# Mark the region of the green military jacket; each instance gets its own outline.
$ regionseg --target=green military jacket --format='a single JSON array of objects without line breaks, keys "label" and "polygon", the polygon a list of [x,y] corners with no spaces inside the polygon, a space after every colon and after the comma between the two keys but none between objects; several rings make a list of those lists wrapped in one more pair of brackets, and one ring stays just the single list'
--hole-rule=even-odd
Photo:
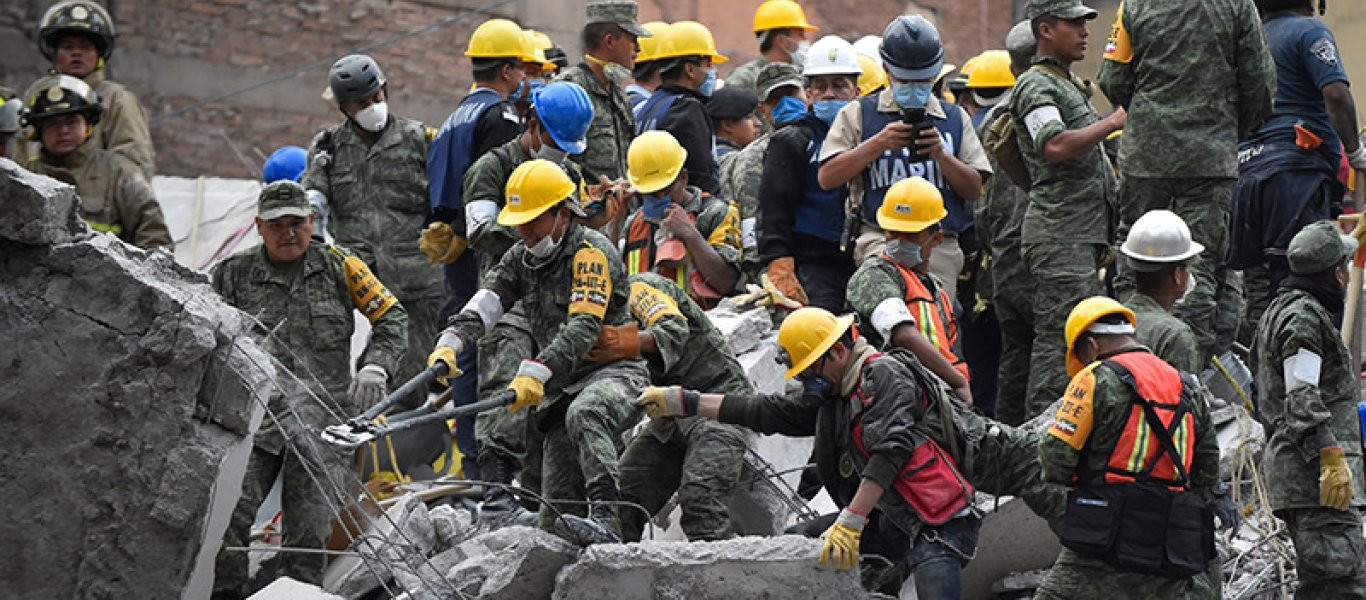
[{"label": "green military jacket", "polygon": [[1117,14],[1098,79],[1099,87],[1114,104],[1126,107],[1128,115],[1120,145],[1119,166],[1127,177],[1233,178],[1237,176],[1236,146],[1239,139],[1246,139],[1272,111],[1272,97],[1276,87],[1274,63],[1268,51],[1255,5],[1247,0],[1202,0],[1198,2],[1167,2],[1152,0],[1125,0]]},{"label": "green military jacket", "polygon": [[[1103,473],[1113,451],[1120,441],[1131,413],[1135,392],[1114,371],[1095,361],[1072,378],[1052,426],[1039,442],[1039,459],[1045,481],[1065,485],[1073,485],[1075,475],[1081,470],[1093,473]],[[1207,406],[1198,399],[1191,403],[1195,437],[1191,462],[1189,491],[1207,495],[1219,479],[1219,448]],[[1148,352],[1148,348],[1135,344],[1117,350],[1109,356],[1129,352]],[[1198,385],[1190,375],[1182,375],[1183,383],[1188,386]]]},{"label": "green military jacket", "polygon": [[435,132],[417,121],[392,116],[373,142],[366,140],[348,121],[320,130],[311,143],[307,168],[301,180],[303,186],[320,192],[327,197],[330,214],[328,226],[338,244],[356,253],[402,299],[433,298],[444,294],[444,278],[440,266],[431,264],[419,249],[419,240],[428,212],[426,157]]},{"label": "green military jacket", "polygon": [[162,212],[149,182],[133,163],[114,151],[101,149],[91,141],[87,141],[63,158],[53,157],[42,151],[28,166],[34,172],[74,186],[81,200],[80,213],[93,229],[112,233],[125,242],[143,248],[171,247],[173,243]]},{"label": "green military jacket", "polygon": [[[849,280],[846,290],[847,303],[865,325],[861,332],[876,346],[883,347],[890,343],[890,334],[898,323],[884,325],[880,314],[875,316],[878,307],[885,299],[892,298],[905,302],[907,291],[906,284],[896,264],[880,254],[871,256],[862,262]],[[945,306],[940,300],[940,294],[943,284],[934,274],[917,274],[935,299],[934,308],[940,312],[940,317],[945,324],[954,323],[953,306]],[[945,332],[946,339],[953,339],[949,332]],[[912,314],[913,318],[920,319],[922,315]],[[932,338],[931,343],[938,343]]]},{"label": "green military jacket", "polygon": [[[758,92],[756,88],[758,74],[763,67],[770,62],[767,58],[760,56],[734,68],[725,81],[726,86]],[[765,99],[759,98],[761,102]]]},{"label": "green military jacket", "polygon": [[[1008,261],[1015,264],[1022,264],[1021,245],[1021,229],[1025,213],[1029,203],[1028,195],[1000,170],[993,155],[987,152],[988,159],[993,169],[993,174],[984,180],[984,192],[978,202],[974,203],[974,219],[978,237],[982,244],[989,248],[994,262]],[[1012,90],[1008,90],[998,104],[991,109],[983,120],[978,132],[979,138],[985,139],[987,130],[1000,112],[1009,105]]]},{"label": "green military jacket", "polygon": [[604,86],[585,63],[580,64],[563,70],[556,79],[576,83],[587,91],[594,110],[594,116],[587,133],[587,149],[576,159],[589,184],[597,184],[603,175],[610,180],[622,179],[627,175],[626,152],[633,138],[635,125],[630,101],[622,90],[613,86]]},{"label": "green military jacket", "polygon": [[[479,251],[480,273],[487,273],[520,238],[515,228],[499,225],[496,219],[498,213],[505,204],[506,181],[518,165],[531,159],[522,146],[520,136],[478,158],[466,172],[464,180],[463,197],[466,208],[467,233],[471,248]],[[579,181],[583,178],[578,166],[570,160],[559,165],[565,169],[573,180]],[[498,156],[499,152],[506,153],[507,161]],[[483,201],[490,204],[477,204]]]},{"label": "green military jacket", "polygon": [[757,234],[756,229],[759,207],[759,190],[764,174],[764,164],[768,146],[772,138],[771,134],[765,134],[754,140],[744,148],[727,156],[727,160],[720,165],[721,189],[720,196],[734,203],[739,207],[742,233],[742,243],[747,261],[758,262]]},{"label": "green military jacket", "polygon": [[1016,120],[1015,129],[1020,151],[1031,177],[1032,186],[1028,193],[1029,201],[1020,232],[1024,243],[1070,243],[1109,244],[1113,236],[1117,179],[1110,161],[1099,144],[1079,156],[1057,164],[1050,163],[1044,159],[1043,147],[1051,137],[1066,130],[1080,129],[1096,122],[1100,118],[1089,100],[1086,86],[1075,75],[1065,76],[1061,63],[1050,57],[1035,57],[1035,66],[1019,77],[1009,99],[1011,112]]},{"label": "green military jacket", "polygon": [[[645,272],[629,276],[629,310],[641,330],[650,332],[658,352],[646,356],[652,384],[664,386],[677,385],[706,393],[750,394],[754,392],[752,385],[726,339],[683,288],[655,273]],[[676,429],[687,435],[703,417],[669,417],[655,420],[650,431],[665,443]]]},{"label": "green military jacket", "polygon": [[482,276],[480,294],[490,293],[498,306],[489,301],[474,302],[451,319],[451,325],[466,347],[471,347],[507,311],[520,300],[538,350],[533,359],[551,369],[552,377],[545,385],[547,401],[542,402],[543,407],[553,403],[561,393],[576,393],[598,370],[611,366],[625,365],[639,371],[640,383],[646,382],[644,363],[640,361],[618,361],[611,363],[591,363],[583,359],[596,341],[603,325],[621,325],[630,321],[625,270],[615,246],[595,230],[574,223],[569,226],[556,249],[545,259],[533,258],[522,241],[517,242],[496,265]]},{"label": "green military jacket", "polygon": [[[1268,438],[1262,464],[1268,485],[1269,502],[1273,510],[1319,507],[1319,450],[1324,447],[1341,446],[1352,472],[1355,508],[1366,504],[1366,489],[1363,485],[1362,437],[1357,405],[1360,395],[1357,371],[1334,323],[1327,310],[1305,290],[1283,288],[1268,307],[1256,331],[1251,359],[1259,396],[1258,417],[1265,427]],[[1303,352],[1318,356],[1317,385],[1299,385],[1287,391],[1287,359],[1293,364],[1307,362]]]},{"label": "green military jacket", "polygon": [[[295,435],[291,429],[301,420],[305,426],[321,427],[336,421],[318,402],[306,397],[307,393],[319,396],[327,406],[341,405],[345,419],[358,413],[360,407],[352,405],[346,393],[351,379],[351,339],[355,324],[352,310],[358,308],[350,290],[343,262],[350,251],[311,242],[303,258],[291,265],[277,265],[268,260],[264,246],[243,251],[215,266],[211,273],[213,289],[228,303],[259,320],[258,335],[273,332],[264,341],[272,356],[304,382],[306,390],[295,388],[289,376],[280,378],[290,384],[282,386],[292,397],[286,402],[278,392],[272,395],[269,407],[279,422],[286,425],[285,435]],[[373,318],[370,341],[358,364],[375,364],[394,374],[407,347],[407,313],[399,302]],[[269,415],[255,438],[258,447],[276,453],[283,447],[283,436]]]},{"label": "green military jacket", "polygon": [[1154,299],[1144,294],[1137,292],[1124,304],[1135,312],[1136,320],[1136,329],[1135,338],[1142,344],[1152,349],[1153,353],[1180,371],[1197,375],[1203,370],[1192,332],[1189,326],[1166,310]]}]

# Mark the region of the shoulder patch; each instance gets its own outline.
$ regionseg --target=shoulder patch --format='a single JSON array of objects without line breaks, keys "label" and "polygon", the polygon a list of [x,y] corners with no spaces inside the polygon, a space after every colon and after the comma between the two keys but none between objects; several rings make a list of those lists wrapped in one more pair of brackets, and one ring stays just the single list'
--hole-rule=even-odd
[{"label": "shoulder patch", "polygon": [[708,244],[715,246],[731,246],[738,250],[742,249],[742,239],[739,208],[734,202],[727,202],[725,215],[709,235],[707,240]]},{"label": "shoulder patch", "polygon": [[573,271],[571,293],[568,314],[590,314],[600,319],[605,316],[612,290],[612,284],[606,255],[597,248],[585,245],[574,254],[572,267]]},{"label": "shoulder patch", "polygon": [[1118,9],[1108,37],[1103,59],[1126,64],[1132,60],[1133,56],[1132,42],[1123,21],[1124,3],[1121,2]]},{"label": "shoulder patch", "polygon": [[1329,38],[1325,36],[1318,39],[1310,46],[1310,54],[1315,58],[1326,65],[1331,66],[1336,66],[1338,62],[1337,50],[1333,41]]},{"label": "shoulder patch", "polygon": [[399,301],[379,280],[362,260],[354,255],[343,253],[337,246],[328,246],[329,250],[342,259],[347,288],[351,296],[354,306],[373,324]]},{"label": "shoulder patch", "polygon": [[1089,435],[1093,425],[1093,410],[1095,379],[1093,371],[1099,363],[1092,363],[1072,378],[1063,396],[1061,404],[1048,431],[1049,435],[1061,440],[1076,450],[1081,450]]},{"label": "shoulder patch", "polygon": [[630,284],[629,293],[629,308],[632,315],[637,321],[644,323],[646,327],[651,326],[661,318],[665,316],[672,315],[686,319],[681,313],[675,301],[670,296],[648,284],[641,281],[634,281]]}]

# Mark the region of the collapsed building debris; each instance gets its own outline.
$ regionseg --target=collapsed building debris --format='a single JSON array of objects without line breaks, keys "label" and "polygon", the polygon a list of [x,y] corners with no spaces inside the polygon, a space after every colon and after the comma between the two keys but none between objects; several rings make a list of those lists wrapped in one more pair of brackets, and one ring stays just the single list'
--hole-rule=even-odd
[{"label": "collapsed building debris", "polygon": [[79,217],[74,189],[0,159],[0,302],[0,328],[6,335],[0,350],[0,417],[8,424],[0,446],[0,490],[6,497],[32,499],[11,504],[0,533],[15,550],[0,567],[8,598],[131,597],[149,598],[206,597],[216,549],[239,491],[252,436],[275,374],[267,354],[244,335],[248,318],[219,300],[203,275],[176,264],[169,252],[143,252],[107,234],[95,234]]}]

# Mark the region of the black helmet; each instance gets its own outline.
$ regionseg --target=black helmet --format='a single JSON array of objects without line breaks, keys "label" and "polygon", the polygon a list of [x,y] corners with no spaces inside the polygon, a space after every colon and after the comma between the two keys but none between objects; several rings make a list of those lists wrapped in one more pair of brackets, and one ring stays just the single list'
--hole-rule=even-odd
[{"label": "black helmet", "polygon": [[84,114],[87,124],[92,126],[98,123],[103,110],[98,95],[84,81],[68,75],[51,75],[35,83],[26,99],[21,118],[24,125],[35,125],[42,119],[53,116],[76,113]]},{"label": "black helmet", "polygon": [[116,29],[109,14],[101,5],[85,0],[68,0],[58,3],[49,8],[39,21],[37,38],[40,51],[50,62],[54,59],[58,42],[62,36],[73,34],[86,35],[93,40],[98,50],[100,57],[107,60],[115,48]]},{"label": "black helmet", "polygon": [[334,63],[329,72],[329,85],[334,97],[339,104],[368,97],[383,88],[387,82],[377,63],[370,56],[353,54],[345,56]]},{"label": "black helmet", "polygon": [[923,81],[936,79],[943,65],[945,52],[938,30],[929,21],[920,15],[907,16],[903,15],[896,18],[885,29],[879,50],[884,65],[894,78],[904,81]]}]

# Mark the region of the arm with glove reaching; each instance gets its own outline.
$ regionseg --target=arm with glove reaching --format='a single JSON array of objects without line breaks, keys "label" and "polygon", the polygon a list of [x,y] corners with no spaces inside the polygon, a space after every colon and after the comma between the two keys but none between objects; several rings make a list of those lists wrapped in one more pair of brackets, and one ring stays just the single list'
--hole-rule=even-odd
[{"label": "arm with glove reaching", "polygon": [[821,564],[830,563],[838,569],[850,569],[858,566],[860,540],[862,531],[868,520],[868,516],[881,498],[885,490],[884,486],[869,478],[862,478],[850,505],[842,509],[835,523],[823,534],[824,542],[819,559]]},{"label": "arm with glove reaching", "polygon": [[638,395],[636,402],[652,418],[679,416],[700,416],[723,423],[741,425],[762,434],[778,434],[801,437],[815,435],[818,413],[824,398],[806,395],[791,397],[780,395],[755,395],[749,396],[702,393],[677,386],[662,387],[650,386]]}]

